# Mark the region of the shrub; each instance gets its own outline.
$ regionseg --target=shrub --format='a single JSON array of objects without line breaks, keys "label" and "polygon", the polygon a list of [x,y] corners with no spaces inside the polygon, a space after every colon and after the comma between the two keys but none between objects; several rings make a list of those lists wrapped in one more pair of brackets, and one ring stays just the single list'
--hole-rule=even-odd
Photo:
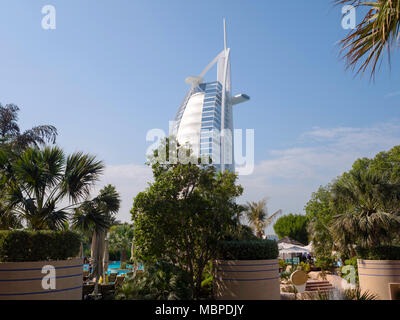
[{"label": "shrub", "polygon": [[336,260],[335,256],[328,254],[326,255],[321,255],[317,256],[317,259],[315,263],[315,266],[322,269],[323,270],[330,270],[334,269],[335,264]]},{"label": "shrub", "polygon": [[280,268],[283,268],[281,269],[286,270],[287,264],[285,260],[281,259],[280,258],[279,263]]},{"label": "shrub", "polygon": [[0,262],[42,261],[51,260],[64,260],[71,257],[76,257],[79,252],[81,240],[79,235],[71,231],[38,231],[15,230],[11,231],[0,231]]},{"label": "shrub", "polygon": [[276,259],[279,254],[278,246],[276,242],[272,240],[257,240],[253,241],[226,241],[218,243],[217,252],[217,258],[223,260],[259,260]]},{"label": "shrub", "polygon": [[[345,266],[351,266],[354,268],[355,272],[355,282],[358,283],[359,283],[358,269],[357,261],[357,257],[354,257],[349,259],[344,262],[345,265],[341,267],[340,272],[341,272],[341,276],[342,278],[346,278],[347,275],[349,275],[349,271],[345,272],[344,271]],[[350,282],[350,279],[348,279],[348,282]]]},{"label": "shrub", "polygon": [[301,262],[300,263],[300,269],[307,273],[311,270],[311,267],[309,263]]},{"label": "shrub", "polygon": [[376,246],[374,247],[367,248],[357,247],[356,249],[357,257],[361,259],[374,260],[400,260],[400,246]]},{"label": "shrub", "polygon": [[189,285],[190,281],[190,276],[184,271],[169,263],[164,261],[161,261],[151,266],[145,266],[143,273],[138,273],[133,277],[128,279],[124,283],[122,287],[118,289],[116,296],[116,300],[188,300],[194,297]]}]

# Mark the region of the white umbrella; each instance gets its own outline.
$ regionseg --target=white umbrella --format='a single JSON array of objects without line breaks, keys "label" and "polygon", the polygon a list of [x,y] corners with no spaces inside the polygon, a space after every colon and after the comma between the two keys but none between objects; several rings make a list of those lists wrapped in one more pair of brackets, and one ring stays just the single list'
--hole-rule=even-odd
[{"label": "white umbrella", "polygon": [[294,247],[295,245],[289,243],[281,242],[283,243],[278,243],[278,248],[279,250],[288,249]]}]

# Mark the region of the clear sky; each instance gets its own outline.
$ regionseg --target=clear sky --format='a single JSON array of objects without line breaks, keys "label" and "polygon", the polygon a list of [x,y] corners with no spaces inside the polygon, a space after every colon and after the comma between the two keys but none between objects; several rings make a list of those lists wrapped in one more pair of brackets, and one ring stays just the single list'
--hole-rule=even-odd
[{"label": "clear sky", "polygon": [[[349,168],[357,157],[369,156],[400,143],[400,53],[393,52],[391,70],[385,60],[375,81],[371,82],[368,76],[361,78],[346,70],[338,55],[338,42],[349,32],[341,27],[341,8],[333,6],[330,0],[287,1],[243,0],[156,0],[63,0],[1,0],[0,5],[0,98],[1,104],[14,103],[21,107],[20,123],[24,129],[37,124],[54,124],[59,130],[58,144],[70,152],[81,150],[92,153],[104,160],[108,167],[102,183],[114,183],[122,194],[123,202],[119,217],[128,222],[133,197],[144,188],[152,175],[144,165],[146,151],[150,144],[145,140],[147,131],[154,128],[167,129],[188,89],[184,80],[187,76],[199,74],[223,47],[222,19],[226,16],[228,28],[228,44],[232,51],[233,93],[244,92],[251,96],[251,101],[234,108],[234,128],[255,128],[255,149],[256,167],[254,175],[239,178],[246,190],[242,200],[258,200],[266,196],[270,197],[269,211],[281,209],[286,213],[301,213],[312,192]],[[56,8],[56,30],[42,30],[42,7],[49,4]]]}]

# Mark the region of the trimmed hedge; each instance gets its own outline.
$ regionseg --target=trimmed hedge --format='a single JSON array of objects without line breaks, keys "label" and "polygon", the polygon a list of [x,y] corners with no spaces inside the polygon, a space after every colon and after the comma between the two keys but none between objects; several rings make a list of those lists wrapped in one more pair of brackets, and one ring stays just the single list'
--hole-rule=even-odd
[{"label": "trimmed hedge", "polygon": [[356,249],[357,257],[361,259],[372,260],[400,260],[400,246],[378,246],[370,248],[365,248],[357,247]]},{"label": "trimmed hedge", "polygon": [[262,260],[275,259],[279,256],[278,244],[273,240],[253,240],[251,241],[226,241],[218,243],[217,255],[217,259],[224,260]]},{"label": "trimmed hedge", "polygon": [[17,230],[11,231],[0,231],[0,262],[46,261],[49,260],[64,260],[68,258],[75,257],[79,254],[81,240],[79,235],[71,231],[39,231]]}]

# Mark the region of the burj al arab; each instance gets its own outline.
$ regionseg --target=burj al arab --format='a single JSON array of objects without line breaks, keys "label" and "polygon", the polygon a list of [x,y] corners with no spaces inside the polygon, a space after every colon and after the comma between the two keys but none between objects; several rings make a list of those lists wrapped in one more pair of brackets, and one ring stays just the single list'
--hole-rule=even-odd
[{"label": "burj al arab", "polygon": [[[191,76],[186,79],[186,83],[191,85],[189,90],[178,110],[174,122],[173,133],[180,144],[190,144],[194,154],[200,158],[206,157],[211,159],[216,168],[223,171],[227,170],[231,171],[235,171],[234,151],[233,118],[233,106],[247,101],[251,98],[245,94],[232,95],[231,76],[231,50],[227,45],[226,22],[224,19],[224,48],[206,67],[198,76]],[[204,77],[216,64],[217,68],[216,80],[211,82],[204,82]]]}]

